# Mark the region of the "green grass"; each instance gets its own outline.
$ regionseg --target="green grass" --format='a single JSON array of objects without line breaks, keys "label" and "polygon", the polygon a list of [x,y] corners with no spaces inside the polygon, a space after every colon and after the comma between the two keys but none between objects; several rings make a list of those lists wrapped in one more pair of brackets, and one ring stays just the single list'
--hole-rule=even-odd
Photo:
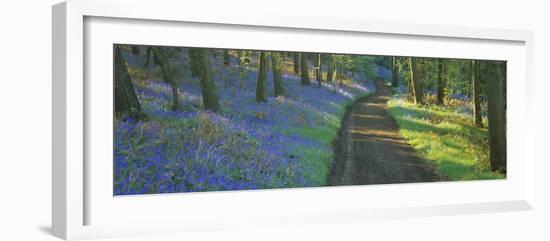
[{"label": "green grass", "polygon": [[341,127],[345,112],[349,109],[356,100],[370,95],[370,93],[348,101],[342,105],[335,106],[339,109],[337,114],[326,117],[320,125],[310,126],[304,126],[292,128],[288,128],[283,131],[286,133],[294,133],[306,138],[318,141],[325,145],[328,148],[316,149],[318,148],[297,147],[294,151],[302,156],[302,165],[304,168],[304,178],[318,186],[326,185],[326,180],[330,170],[333,160],[333,154],[332,143],[336,138]]},{"label": "green grass", "polygon": [[305,126],[290,128],[283,130],[287,133],[292,133],[297,134],[303,137],[318,141],[319,141],[327,147],[321,149],[306,147],[296,147],[294,151],[302,157],[301,165],[304,167],[304,178],[310,183],[316,184],[313,186],[321,186],[326,184],[326,179],[329,173],[329,169],[331,165],[333,158],[332,143],[335,138],[340,127],[344,109],[344,105],[338,116],[332,115],[323,121],[322,125],[310,126]]},{"label": "green grass", "polygon": [[441,174],[447,177],[451,180],[469,180],[492,179],[501,179],[506,177],[502,174],[490,171],[489,166],[489,161],[488,130],[485,128],[478,128],[473,125],[471,118],[458,113],[449,108],[432,105],[418,107],[404,100],[403,96],[396,96],[388,102],[389,110],[391,114],[397,122],[400,128],[400,132],[415,149],[428,160],[432,162]]},{"label": "green grass", "polygon": [[334,118],[329,125],[322,127],[308,127],[306,126],[298,128],[293,128],[291,131],[301,136],[319,141],[327,146],[327,148],[317,149],[318,148],[297,147],[294,151],[302,156],[302,164],[304,167],[304,178],[312,183],[314,183],[319,186],[326,184],[326,179],[329,173],[329,169],[333,159],[333,152],[331,146],[332,142],[336,137],[341,122],[338,118]]},{"label": "green grass", "polygon": [[296,153],[300,153],[303,158],[301,164],[304,168],[304,177],[308,182],[314,184],[311,186],[322,186],[326,184],[326,179],[329,172],[329,168],[333,158],[332,148],[323,149],[309,148],[300,147],[295,149]]}]

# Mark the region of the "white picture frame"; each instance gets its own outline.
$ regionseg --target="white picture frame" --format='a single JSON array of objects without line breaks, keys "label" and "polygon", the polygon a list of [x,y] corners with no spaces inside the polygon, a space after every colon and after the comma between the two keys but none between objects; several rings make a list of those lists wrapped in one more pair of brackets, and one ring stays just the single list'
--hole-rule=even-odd
[{"label": "white picture frame", "polygon": [[[268,224],[290,225],[303,222],[316,223],[376,219],[523,210],[531,210],[534,197],[534,134],[518,127],[532,115],[530,108],[523,108],[531,103],[533,63],[533,33],[528,31],[505,30],[338,19],[304,18],[282,15],[239,15],[211,16],[206,9],[194,8],[192,4],[180,1],[126,1],[71,0],[53,6],[53,117],[52,218],[53,234],[64,239],[77,239],[131,235],[198,231],[243,226],[264,226]],[[144,39],[132,34],[132,26],[164,34],[171,33],[178,36],[177,30],[200,25],[199,31],[241,31],[259,39],[278,34],[289,34],[302,43],[313,36],[328,38],[372,38],[374,44],[377,38],[395,39],[396,49],[380,43],[375,54],[421,56],[486,58],[508,60],[512,67],[508,74],[509,91],[508,95],[509,117],[508,138],[509,171],[507,180],[361,186],[245,191],[214,193],[152,195],[116,198],[109,194],[94,176],[108,173],[105,167],[85,160],[89,153],[88,134],[90,105],[86,96],[100,95],[112,91],[86,82],[87,74],[86,68],[96,68],[93,60],[88,59],[89,47],[104,46],[96,43],[158,44],[184,46],[185,38],[169,40]],[[259,45],[250,47],[249,43],[212,41],[200,44],[201,38],[186,43],[198,47],[267,48],[271,47],[282,50],[335,51],[327,40],[307,49],[306,45],[290,46],[284,41],[277,42],[261,41]],[[442,50],[427,48],[405,49],[415,43],[441,44]],[[344,53],[373,53],[370,48],[359,49],[350,44],[349,48],[337,51]],[[436,192],[446,194],[439,200],[425,200],[417,197],[419,193],[433,198]],[[187,216],[183,219],[172,207],[179,206],[193,207],[185,210]],[[348,202],[343,209],[330,204]],[[401,195],[408,195],[409,199],[391,200]],[[112,59],[100,59],[109,67]],[[131,212],[138,208],[143,211],[137,216]],[[120,34],[125,36],[113,36],[114,29]],[[98,174],[88,174],[94,167]],[[205,207],[220,206],[209,211]],[[257,203],[277,204],[273,205],[257,205]],[[99,217],[95,222],[89,217]],[[88,46],[90,39],[95,43]],[[97,47],[98,52],[105,48]],[[317,202],[311,200],[329,200]]]}]

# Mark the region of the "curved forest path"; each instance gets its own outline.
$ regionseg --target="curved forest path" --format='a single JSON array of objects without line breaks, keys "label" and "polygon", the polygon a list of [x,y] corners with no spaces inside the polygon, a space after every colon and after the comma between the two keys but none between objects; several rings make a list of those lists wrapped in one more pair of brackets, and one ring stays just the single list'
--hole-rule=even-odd
[{"label": "curved forest path", "polygon": [[398,126],[386,107],[392,93],[391,88],[380,81],[376,81],[377,92],[365,98],[360,99],[353,104],[345,114],[342,127],[334,144],[335,159],[330,172],[327,182],[329,186],[372,184],[408,183],[438,181],[442,179],[434,168],[415,151],[400,134]]}]

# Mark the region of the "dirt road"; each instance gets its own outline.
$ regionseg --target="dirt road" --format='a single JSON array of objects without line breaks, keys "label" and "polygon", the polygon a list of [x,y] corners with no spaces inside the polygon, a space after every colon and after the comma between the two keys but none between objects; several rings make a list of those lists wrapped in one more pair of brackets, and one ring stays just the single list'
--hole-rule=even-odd
[{"label": "dirt road", "polygon": [[387,102],[392,94],[391,88],[381,81],[377,81],[377,92],[368,97],[359,100],[349,109],[344,118],[342,127],[334,146],[335,160],[326,184],[333,186],[345,185],[377,184],[423,182],[437,181],[441,179],[433,167],[424,160],[406,141],[399,133],[399,128],[387,109]]}]

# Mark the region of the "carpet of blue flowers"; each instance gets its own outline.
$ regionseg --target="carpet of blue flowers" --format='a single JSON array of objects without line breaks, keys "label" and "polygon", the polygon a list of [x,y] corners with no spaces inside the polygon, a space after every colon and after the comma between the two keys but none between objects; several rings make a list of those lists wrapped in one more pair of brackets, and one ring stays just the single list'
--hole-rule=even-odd
[{"label": "carpet of blue flowers", "polygon": [[[266,103],[256,103],[255,96],[257,69],[252,67],[246,69],[244,77],[240,79],[236,65],[224,66],[213,59],[213,74],[222,109],[221,113],[210,113],[202,109],[199,79],[189,77],[178,81],[181,109],[176,111],[169,109],[172,99],[170,86],[161,80],[150,79],[134,82],[139,101],[148,117],[147,121],[124,120],[114,120],[114,195],[164,193],[256,189],[324,186],[333,159],[332,142],[336,136],[345,107],[355,99],[374,91],[374,86],[366,82],[349,81],[342,88],[325,83],[320,89],[314,80],[310,86],[301,86],[299,76],[283,71],[283,81],[288,96],[278,98],[270,97]],[[273,79],[269,71],[268,93],[273,94]],[[131,58],[127,66],[132,67]]]}]

